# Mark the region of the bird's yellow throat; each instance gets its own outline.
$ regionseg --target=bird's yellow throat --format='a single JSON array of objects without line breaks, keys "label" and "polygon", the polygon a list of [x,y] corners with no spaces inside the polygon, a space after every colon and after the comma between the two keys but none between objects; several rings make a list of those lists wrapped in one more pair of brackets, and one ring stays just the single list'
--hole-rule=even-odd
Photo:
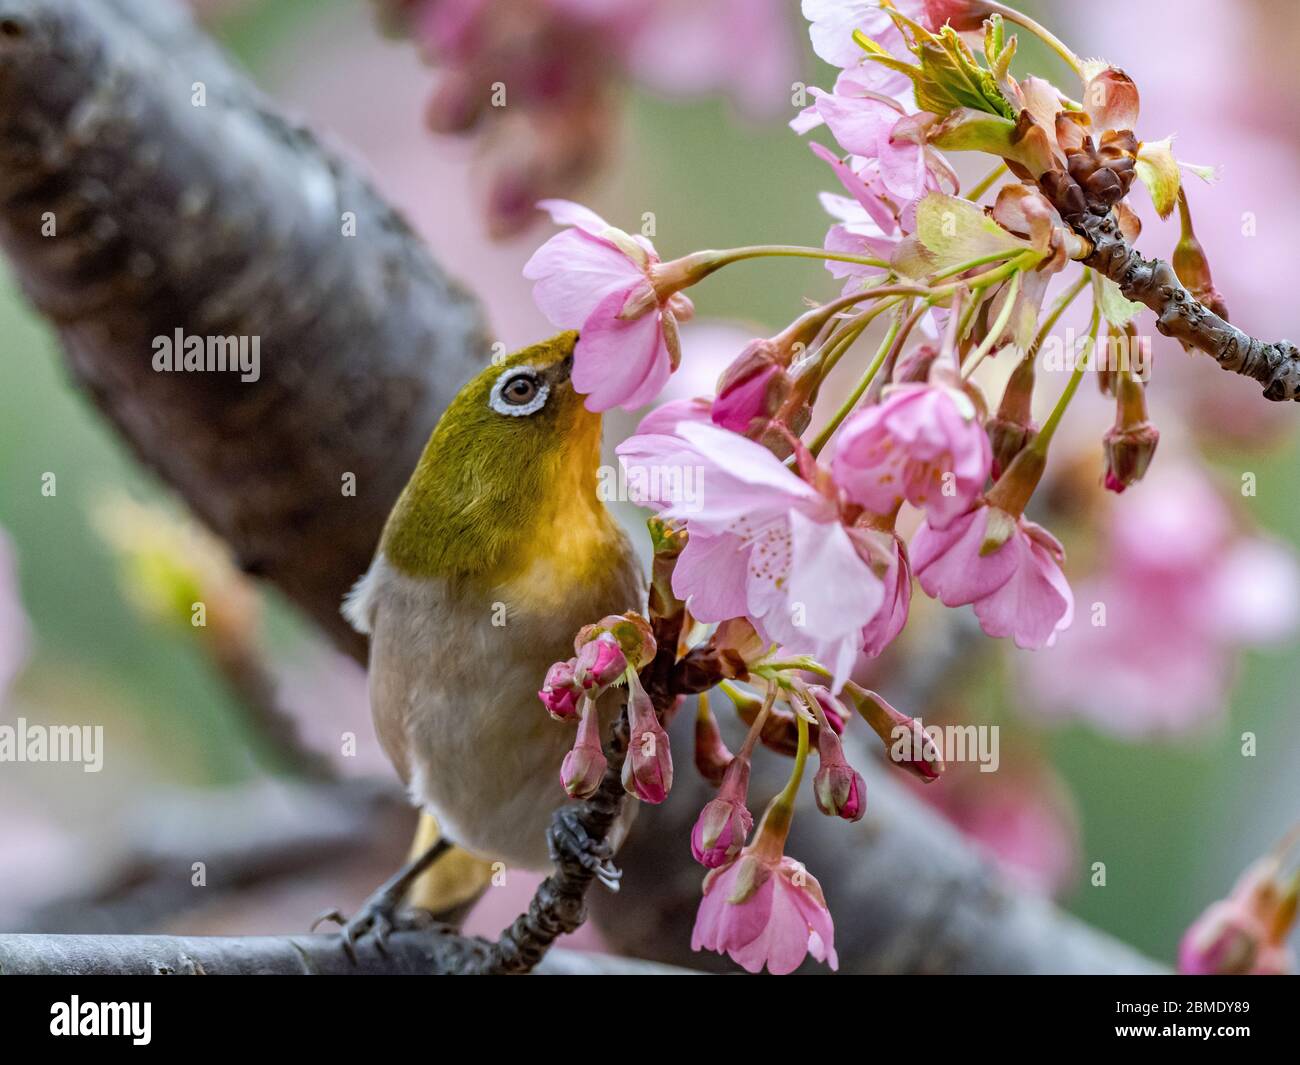
[{"label": "bird's yellow throat", "polygon": [[575,584],[594,580],[609,564],[608,551],[622,549],[622,534],[596,493],[602,418],[586,410],[567,382],[550,398],[546,420],[528,424],[493,413],[486,399],[497,376],[512,365],[547,366],[572,352],[572,333],[522,351],[468,384],[440,421],[385,527],[381,546],[390,564],[407,575],[453,579],[481,587],[501,589],[513,606],[541,608],[562,599]]}]

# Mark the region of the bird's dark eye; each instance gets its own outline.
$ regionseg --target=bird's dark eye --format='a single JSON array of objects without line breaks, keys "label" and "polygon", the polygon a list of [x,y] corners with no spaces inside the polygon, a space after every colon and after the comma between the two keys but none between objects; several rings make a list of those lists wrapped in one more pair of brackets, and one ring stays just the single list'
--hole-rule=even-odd
[{"label": "bird's dark eye", "polygon": [[518,406],[526,405],[536,396],[540,383],[530,375],[519,375],[507,382],[502,394],[507,403]]},{"label": "bird's dark eye", "polygon": [[545,404],[549,394],[549,387],[536,371],[529,368],[517,368],[504,373],[494,385],[490,400],[491,407],[499,413],[514,417],[525,416],[536,412]]}]

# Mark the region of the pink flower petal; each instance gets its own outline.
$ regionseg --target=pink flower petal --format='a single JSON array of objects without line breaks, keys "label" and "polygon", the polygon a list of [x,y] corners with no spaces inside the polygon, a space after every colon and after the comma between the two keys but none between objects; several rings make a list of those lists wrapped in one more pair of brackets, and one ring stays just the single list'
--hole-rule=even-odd
[{"label": "pink flower petal", "polygon": [[610,226],[606,221],[588,208],[575,202],[563,199],[546,199],[538,202],[536,206],[548,212],[555,223],[562,226],[574,226],[598,238]]},{"label": "pink flower petal", "polygon": [[749,561],[748,552],[743,541],[730,534],[711,536],[698,533],[690,536],[675,566],[672,581],[674,593],[688,603],[692,616],[703,622],[716,622],[744,616],[747,610],[746,589]]},{"label": "pink flower petal", "polygon": [[990,555],[981,557],[979,552],[985,536],[988,518],[988,507],[981,506],[939,531],[927,523],[921,526],[913,538],[909,551],[915,575],[926,593],[949,606],[960,606],[985,598],[1007,583],[1015,572],[1020,560],[1014,537]]},{"label": "pink flower petal", "polygon": [[533,292],[538,307],[553,325],[565,329],[581,329],[597,307],[617,293],[627,294],[635,285],[647,283],[645,273],[616,247],[581,230],[569,229],[550,238],[530,258],[523,271],[524,277],[535,281]]},{"label": "pink flower petal", "polygon": [[618,406],[631,410],[651,402],[660,392],[671,374],[671,361],[664,340],[658,312],[653,311],[631,321],[617,317],[630,295],[625,291],[614,291],[607,295],[583,323],[575,350],[572,377],[573,388],[587,396],[586,407],[597,413]]}]

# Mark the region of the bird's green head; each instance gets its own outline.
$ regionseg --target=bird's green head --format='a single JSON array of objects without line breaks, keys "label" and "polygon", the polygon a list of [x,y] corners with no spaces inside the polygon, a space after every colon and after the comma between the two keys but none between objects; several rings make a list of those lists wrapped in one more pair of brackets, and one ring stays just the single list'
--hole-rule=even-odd
[{"label": "bird's green head", "polygon": [[591,534],[599,539],[613,523],[595,496],[602,418],[587,410],[569,381],[577,333],[567,332],[513,354],[483,371],[466,385],[444,413],[388,521],[381,545],[389,562],[399,570],[417,576],[509,581],[542,556],[565,565],[587,566]]}]

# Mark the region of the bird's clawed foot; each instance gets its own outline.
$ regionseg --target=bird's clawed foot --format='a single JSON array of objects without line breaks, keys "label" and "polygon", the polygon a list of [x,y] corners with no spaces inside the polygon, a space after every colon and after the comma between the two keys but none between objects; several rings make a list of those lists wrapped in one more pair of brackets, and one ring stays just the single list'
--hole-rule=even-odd
[{"label": "bird's clawed foot", "polygon": [[374,934],[378,949],[382,952],[390,935],[396,932],[425,930],[439,924],[428,911],[416,908],[402,908],[402,902],[415,880],[451,846],[445,839],[439,839],[385,882],[368,898],[351,918],[347,918],[337,909],[321,914],[312,924],[311,932],[328,920],[340,925],[344,949],[353,963],[357,961],[355,944],[367,935]]},{"label": "bird's clawed foot", "polygon": [[340,925],[344,949],[353,962],[357,961],[356,944],[369,935],[373,935],[378,949],[384,951],[390,935],[397,932],[426,930],[437,923],[428,911],[417,908],[402,908],[403,890],[394,890],[388,885],[384,885],[367,899],[349,919],[337,909],[327,911],[316,918],[311,927],[313,933],[321,923],[332,922]]},{"label": "bird's clawed foot", "polygon": [[607,840],[594,838],[583,825],[577,806],[566,806],[558,811],[552,820],[548,832],[548,846],[552,861],[558,864],[576,863],[596,877],[610,891],[617,892],[622,873],[612,862],[612,848]]}]

